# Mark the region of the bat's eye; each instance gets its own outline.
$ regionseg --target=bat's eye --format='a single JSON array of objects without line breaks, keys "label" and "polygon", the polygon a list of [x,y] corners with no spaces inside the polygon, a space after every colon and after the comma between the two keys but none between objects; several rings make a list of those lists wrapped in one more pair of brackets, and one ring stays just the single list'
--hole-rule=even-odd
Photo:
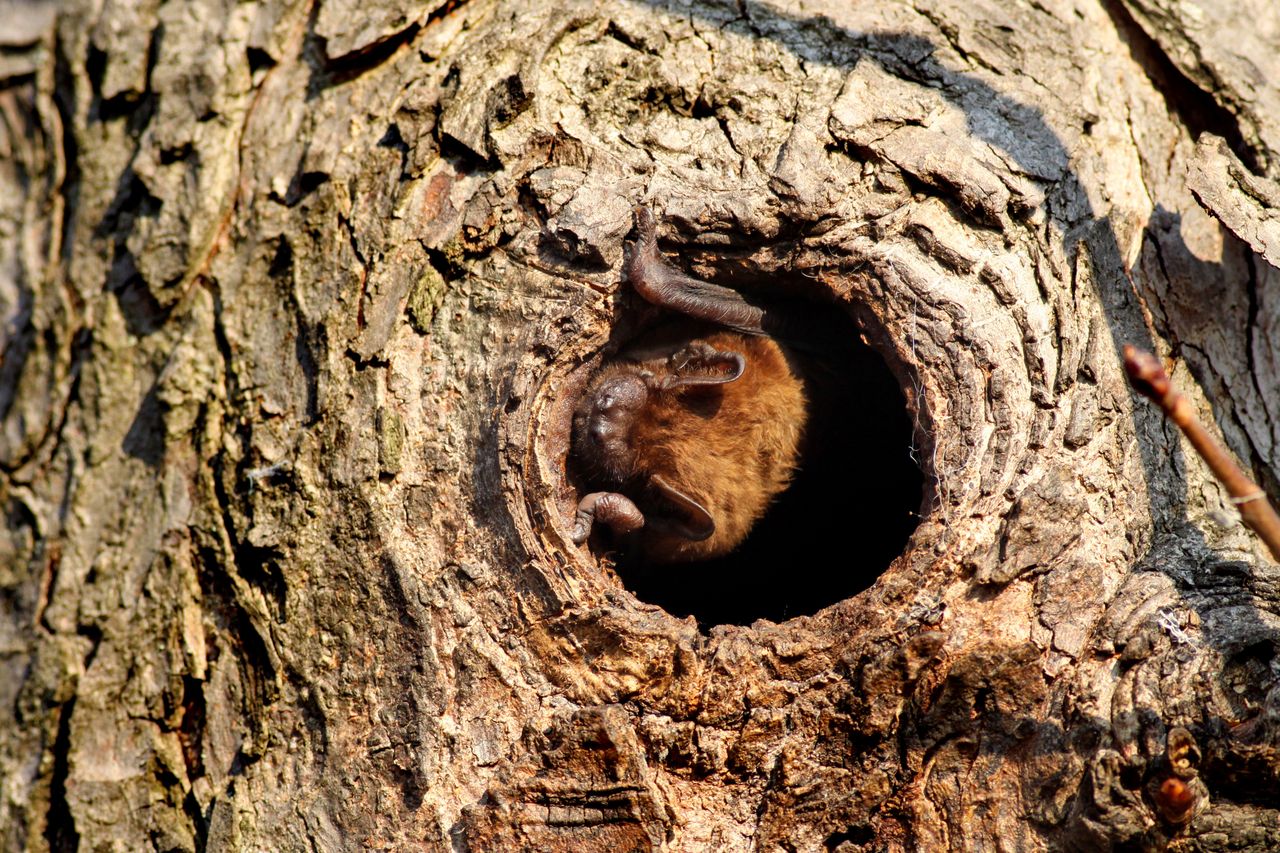
[{"label": "bat's eye", "polygon": [[624,412],[635,411],[643,406],[647,397],[647,390],[642,380],[632,374],[612,377],[597,389],[593,405],[597,413],[615,417]]}]

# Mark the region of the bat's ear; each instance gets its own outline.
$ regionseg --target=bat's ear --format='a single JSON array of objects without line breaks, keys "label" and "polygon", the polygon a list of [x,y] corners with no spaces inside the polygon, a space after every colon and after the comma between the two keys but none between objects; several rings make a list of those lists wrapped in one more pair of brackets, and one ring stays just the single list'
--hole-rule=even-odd
[{"label": "bat's ear", "polygon": [[[735,381],[741,377],[745,369],[745,359],[740,353],[731,351],[713,351],[709,354],[700,354],[687,360],[672,364],[673,372],[662,381],[663,388],[668,390],[691,386],[719,385]],[[682,354],[677,353],[673,360]]]},{"label": "bat's ear", "polygon": [[660,496],[674,508],[675,512],[674,516],[653,517],[651,526],[656,527],[691,541],[702,541],[711,537],[716,529],[715,521],[707,510],[695,500],[677,489],[659,475],[654,475],[649,482]]}]

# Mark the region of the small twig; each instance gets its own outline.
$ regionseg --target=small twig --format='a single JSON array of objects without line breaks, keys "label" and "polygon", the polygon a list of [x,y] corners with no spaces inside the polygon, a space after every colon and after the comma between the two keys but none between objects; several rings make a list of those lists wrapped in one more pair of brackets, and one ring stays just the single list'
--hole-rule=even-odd
[{"label": "small twig", "polygon": [[1178,426],[1227,491],[1246,525],[1259,535],[1276,560],[1280,562],[1280,518],[1262,490],[1244,474],[1227,452],[1217,443],[1195,416],[1192,405],[1186,398],[1172,389],[1170,380],[1159,360],[1152,354],[1126,344],[1123,350],[1125,368],[1134,387],[1159,405],[1168,419]]}]

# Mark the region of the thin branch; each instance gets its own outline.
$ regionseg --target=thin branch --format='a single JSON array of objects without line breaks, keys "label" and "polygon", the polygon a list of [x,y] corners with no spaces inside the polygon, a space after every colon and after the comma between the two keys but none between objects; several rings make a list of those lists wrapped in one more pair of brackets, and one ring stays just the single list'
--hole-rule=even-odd
[{"label": "thin branch", "polygon": [[1186,398],[1172,389],[1171,382],[1159,360],[1150,353],[1126,344],[1123,350],[1125,368],[1134,387],[1159,405],[1168,419],[1178,426],[1227,491],[1246,525],[1259,535],[1276,560],[1280,562],[1280,519],[1264,492],[1243,472],[1231,457],[1214,439],[1195,416],[1192,405]]}]

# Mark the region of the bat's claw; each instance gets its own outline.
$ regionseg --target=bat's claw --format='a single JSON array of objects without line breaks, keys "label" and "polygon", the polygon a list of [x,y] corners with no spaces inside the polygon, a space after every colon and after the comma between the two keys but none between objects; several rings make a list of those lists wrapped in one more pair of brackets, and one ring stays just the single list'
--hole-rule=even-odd
[{"label": "bat's claw", "polygon": [[653,215],[648,206],[644,204],[637,204],[633,209],[637,232],[640,242],[647,242],[656,238],[656,227]]},{"label": "bat's claw", "polygon": [[576,517],[574,526],[570,534],[570,540],[576,545],[582,545],[589,537],[592,525],[592,516],[588,513],[579,512]]}]

